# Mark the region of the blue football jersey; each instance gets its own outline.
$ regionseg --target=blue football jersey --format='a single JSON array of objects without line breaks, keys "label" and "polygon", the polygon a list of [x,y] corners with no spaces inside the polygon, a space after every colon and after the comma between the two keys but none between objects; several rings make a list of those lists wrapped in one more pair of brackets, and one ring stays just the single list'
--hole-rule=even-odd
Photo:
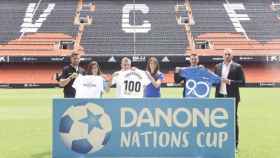
[{"label": "blue football jersey", "polygon": [[215,74],[207,69],[208,68],[200,67],[186,67],[188,68],[181,69],[180,72],[180,76],[184,78],[185,78],[185,97],[189,97],[202,98],[209,97],[210,92],[212,84],[216,84],[220,83],[221,80],[220,77]]}]

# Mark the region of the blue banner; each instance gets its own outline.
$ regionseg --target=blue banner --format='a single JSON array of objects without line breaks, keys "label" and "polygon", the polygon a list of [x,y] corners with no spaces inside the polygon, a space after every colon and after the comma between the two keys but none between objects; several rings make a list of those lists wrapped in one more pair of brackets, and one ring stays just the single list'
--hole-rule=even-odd
[{"label": "blue banner", "polygon": [[235,140],[234,99],[55,99],[53,109],[53,158],[97,158],[108,157],[165,157],[206,158],[234,158],[235,150]]}]

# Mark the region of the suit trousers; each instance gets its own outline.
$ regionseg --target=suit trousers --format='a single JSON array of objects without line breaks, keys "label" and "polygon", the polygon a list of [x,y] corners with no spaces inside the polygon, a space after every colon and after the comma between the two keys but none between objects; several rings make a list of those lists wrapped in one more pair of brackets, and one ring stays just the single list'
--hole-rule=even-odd
[{"label": "suit trousers", "polygon": [[[238,116],[238,104],[240,103],[235,101],[235,134],[236,148],[238,147],[239,141],[239,131]],[[233,98],[231,97],[226,96],[228,95],[217,94],[219,95],[215,97],[220,98]]]}]

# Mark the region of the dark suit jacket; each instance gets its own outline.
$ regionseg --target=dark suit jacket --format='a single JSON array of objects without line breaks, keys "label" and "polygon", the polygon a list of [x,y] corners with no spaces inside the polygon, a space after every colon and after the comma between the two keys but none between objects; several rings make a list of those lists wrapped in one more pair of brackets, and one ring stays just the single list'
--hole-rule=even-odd
[{"label": "dark suit jacket", "polygon": [[[70,65],[63,67],[62,73],[60,77],[57,79],[65,79],[67,78],[74,73],[83,74],[83,75],[85,74],[85,70],[81,67],[78,67],[78,71]],[[72,79],[64,88],[63,93],[64,91],[64,97],[67,98],[74,98],[76,93],[76,91],[72,86],[75,79]]]},{"label": "dark suit jacket", "polygon": [[[228,80],[229,78],[231,80],[231,84],[226,86],[228,97],[232,97],[236,99],[236,103],[239,103],[240,99],[239,87],[245,85],[245,78],[243,70],[241,65],[237,63],[233,62],[232,62],[228,76]],[[214,72],[219,76],[221,76],[222,71],[222,67],[223,63],[220,63],[215,66],[215,70]],[[220,84],[216,85],[216,91],[215,96],[218,97],[219,95],[220,88]]]}]

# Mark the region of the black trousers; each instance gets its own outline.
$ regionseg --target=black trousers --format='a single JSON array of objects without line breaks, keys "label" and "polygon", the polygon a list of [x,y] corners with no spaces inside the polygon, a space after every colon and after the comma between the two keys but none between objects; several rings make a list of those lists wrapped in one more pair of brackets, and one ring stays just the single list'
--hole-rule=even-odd
[{"label": "black trousers", "polygon": [[[238,147],[239,141],[239,131],[238,116],[238,104],[240,103],[235,101],[235,134],[236,148]],[[215,97],[220,98],[231,98],[233,97],[229,97],[225,95],[219,94]]]},{"label": "black trousers", "polygon": [[75,98],[75,94],[68,93],[64,93],[64,98]]}]

